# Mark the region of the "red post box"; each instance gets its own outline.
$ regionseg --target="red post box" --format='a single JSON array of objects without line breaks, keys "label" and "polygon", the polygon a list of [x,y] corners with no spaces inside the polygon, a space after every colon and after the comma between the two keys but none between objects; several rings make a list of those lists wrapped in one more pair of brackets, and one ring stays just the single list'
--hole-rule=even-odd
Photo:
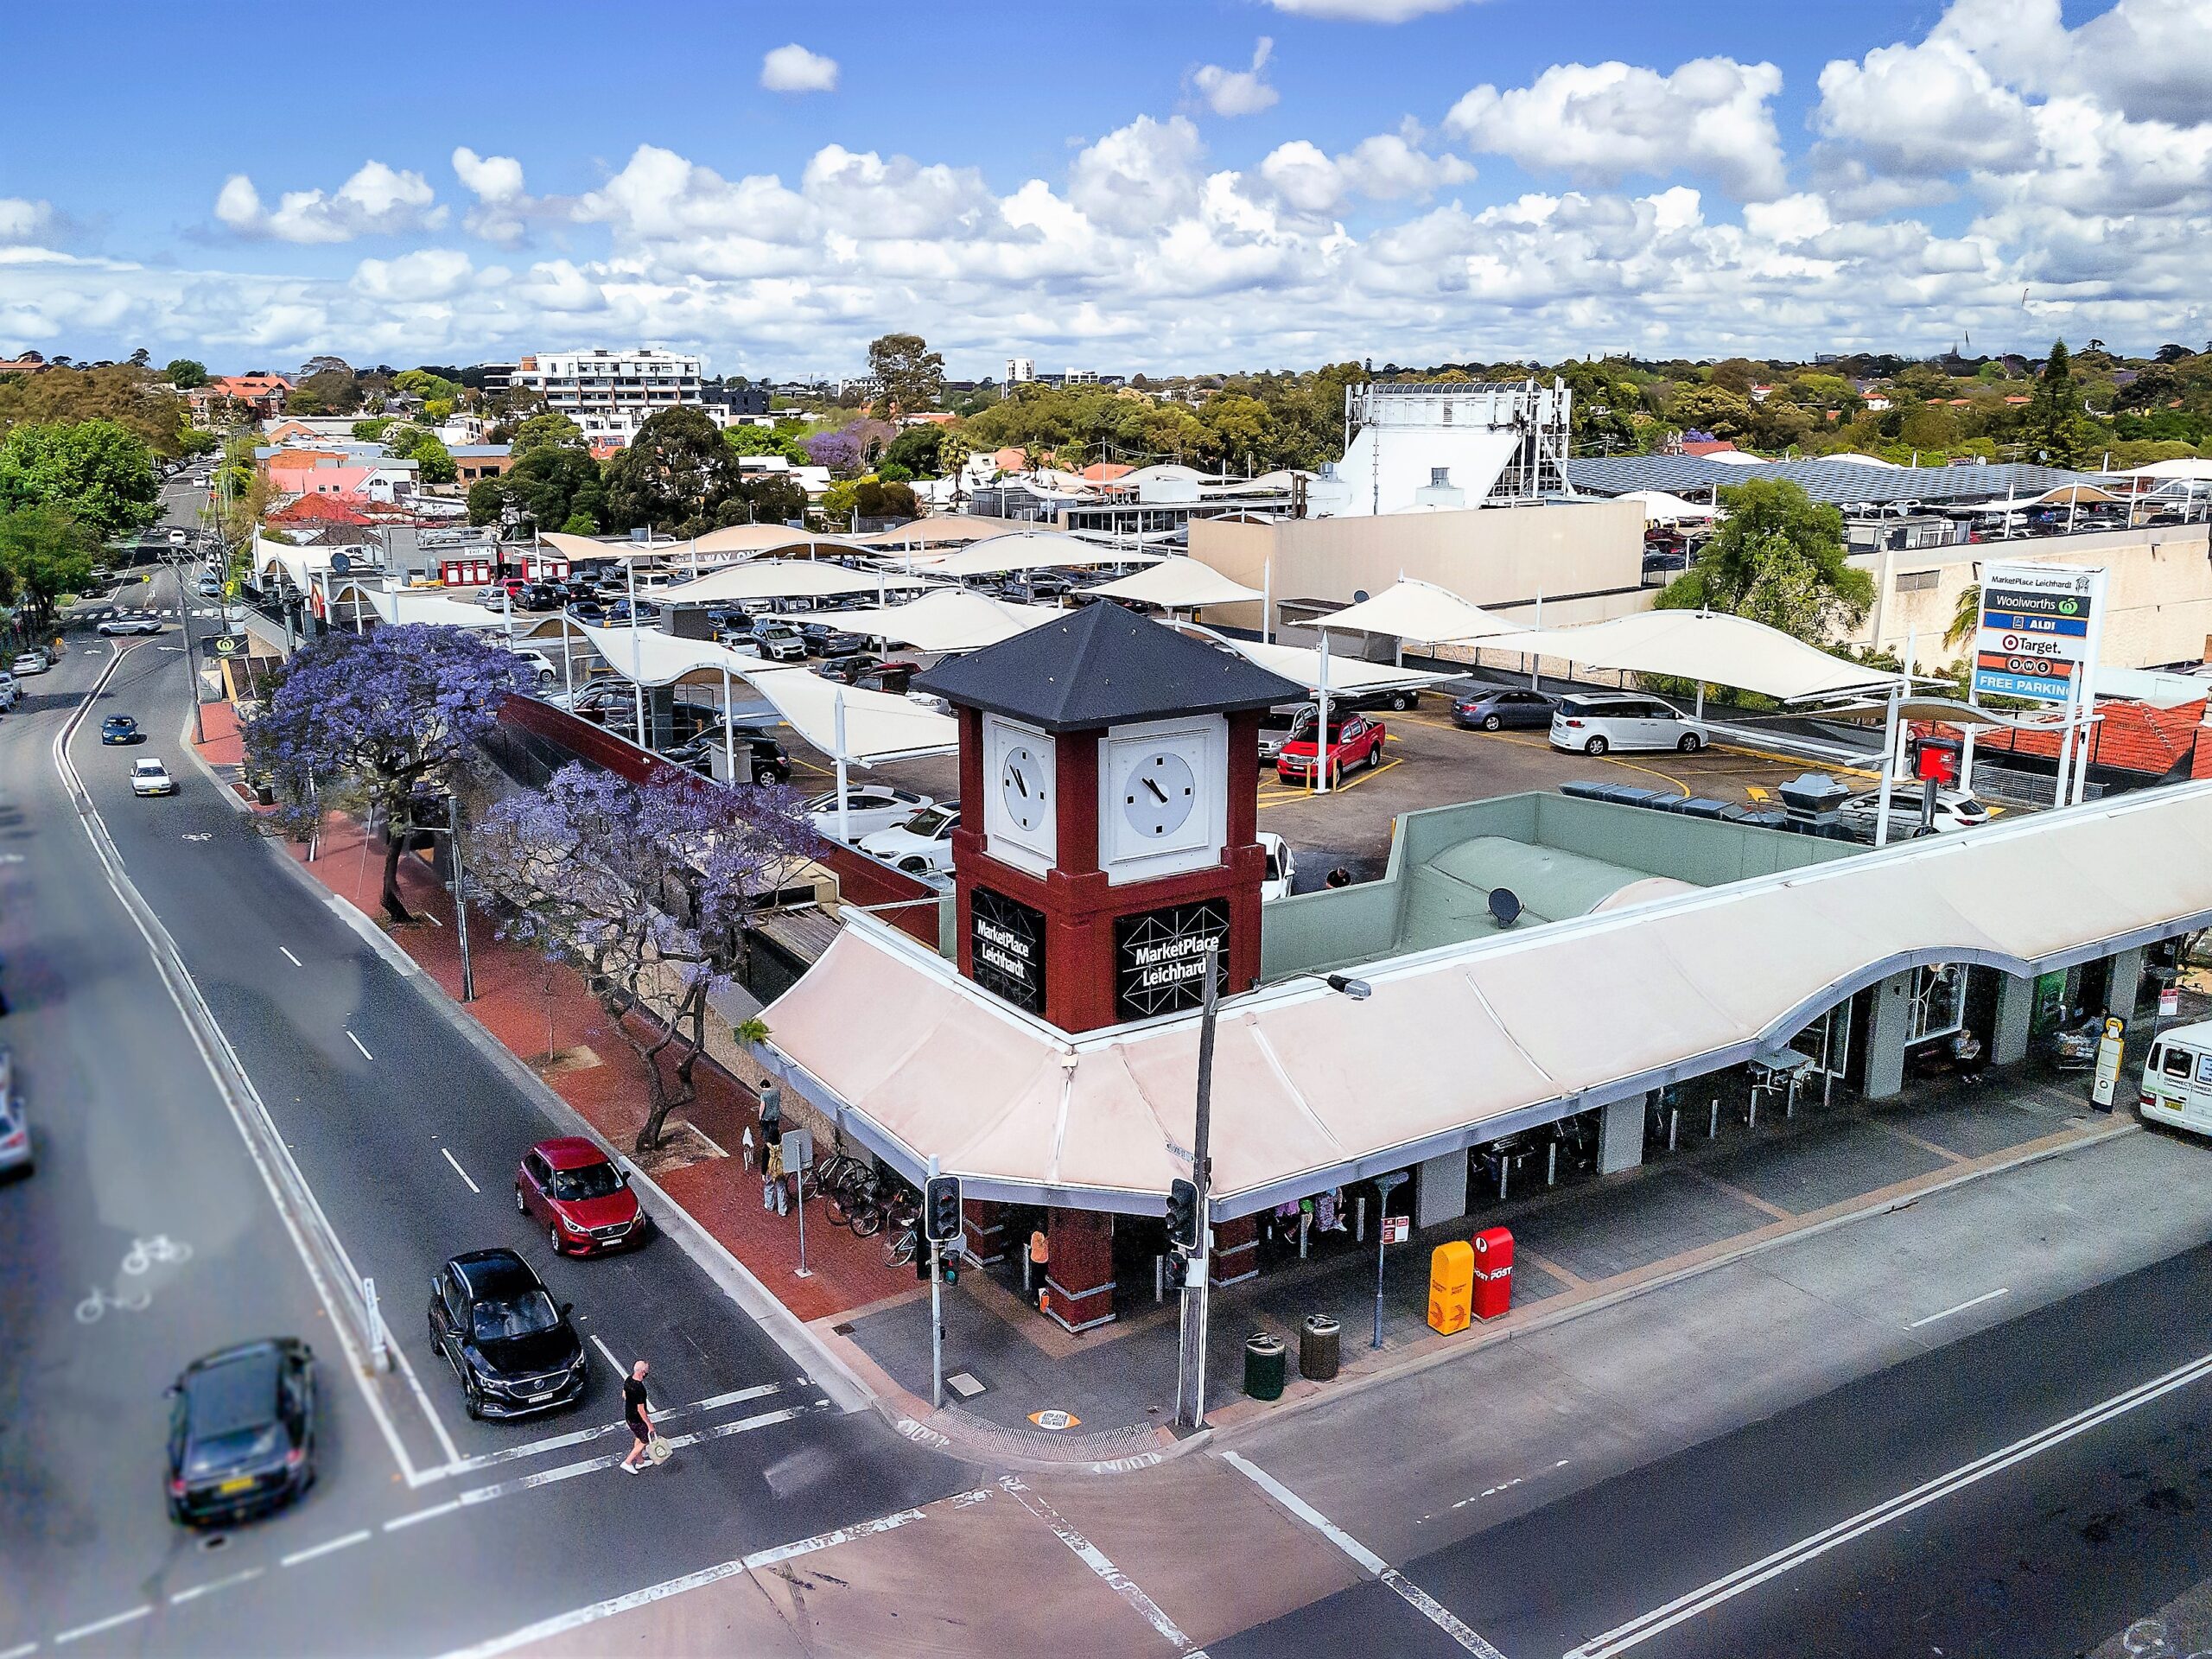
[{"label": "red post box", "polygon": [[1473,1236],[1474,1262],[1473,1313],[1477,1319],[1487,1320],[1503,1316],[1510,1309],[1514,1245],[1511,1231],[1502,1226],[1485,1229]]}]

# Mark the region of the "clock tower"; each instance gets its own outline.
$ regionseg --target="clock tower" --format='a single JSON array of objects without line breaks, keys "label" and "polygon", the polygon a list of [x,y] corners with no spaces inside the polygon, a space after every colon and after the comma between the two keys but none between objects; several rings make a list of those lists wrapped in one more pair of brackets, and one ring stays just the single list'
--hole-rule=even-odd
[{"label": "clock tower", "polygon": [[960,969],[985,989],[1071,1033],[1197,1007],[1208,943],[1220,944],[1224,991],[1248,989],[1257,979],[1262,851],[1255,841],[1258,713],[1304,696],[1295,683],[1111,602],[1097,601],[988,648],[941,663],[914,682],[950,702],[959,715],[962,823],[953,837]]}]

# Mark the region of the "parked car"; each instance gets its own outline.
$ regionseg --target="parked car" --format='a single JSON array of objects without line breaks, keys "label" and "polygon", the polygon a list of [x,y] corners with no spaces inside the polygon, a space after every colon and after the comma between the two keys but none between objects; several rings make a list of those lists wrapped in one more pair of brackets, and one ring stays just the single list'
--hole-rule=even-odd
[{"label": "parked car", "polygon": [[785,624],[777,623],[764,626],[756,632],[756,641],[764,658],[775,662],[803,661],[809,653],[805,640],[798,630]]},{"label": "parked car", "polygon": [[1262,830],[1256,833],[1256,840],[1266,853],[1266,864],[1261,888],[1261,899],[1263,904],[1285,897],[1292,891],[1295,865],[1295,855],[1282,837],[1274,832]]},{"label": "parked car", "polygon": [[[850,834],[857,838],[898,827],[935,804],[931,798],[888,785],[849,785],[845,792]],[[834,789],[805,801],[800,808],[809,817],[817,832],[830,839],[839,835],[838,794]]]},{"label": "parked car", "polygon": [[35,1155],[29,1127],[27,1108],[16,1077],[11,1051],[0,1046],[0,1174],[14,1177],[31,1174],[35,1166]]},{"label": "parked car", "polygon": [[559,608],[566,596],[564,590],[559,584],[549,582],[533,582],[526,584],[515,596],[515,608],[537,613],[550,612]]},{"label": "parked car", "polygon": [[[1353,766],[1374,767],[1381,763],[1388,734],[1383,725],[1355,710],[1340,715],[1333,706],[1331,710],[1326,747],[1327,776],[1333,785]],[[1318,714],[1317,709],[1300,719],[1276,755],[1277,777],[1284,782],[1306,782],[1316,768]]]},{"label": "parked car", "polygon": [[168,541],[171,546],[181,547],[188,543],[190,537],[188,531],[181,528],[171,528],[168,533]]},{"label": "parked car", "polygon": [[1483,688],[1459,696],[1451,706],[1453,723],[1464,728],[1496,732],[1505,729],[1548,729],[1560,699],[1536,690]]},{"label": "parked car", "polygon": [[[1988,822],[1993,815],[1987,805],[1965,791],[1939,788],[1931,827],[1941,834],[1977,827]],[[1892,786],[1891,802],[1891,829],[1893,835],[1920,824],[1923,807],[1922,787],[1918,783],[1898,783]],[[1879,811],[1878,791],[1870,791],[1847,798],[1836,810],[1840,819],[1870,842],[1876,830]]]},{"label": "parked car", "polygon": [[580,620],[595,623],[603,622],[606,619],[606,607],[595,598],[586,597],[573,600],[568,607],[570,614]]},{"label": "parked car", "polygon": [[624,1173],[596,1143],[585,1137],[561,1137],[539,1142],[523,1155],[518,1169],[514,1190],[518,1211],[546,1227],[549,1244],[556,1255],[588,1255],[644,1242],[652,1226]]},{"label": "parked car", "polygon": [[511,653],[532,670],[539,687],[550,687],[558,682],[561,676],[552,661],[542,652],[533,647],[509,646]]},{"label": "parked car", "polygon": [[1310,719],[1315,705],[1310,704],[1276,705],[1261,713],[1258,736],[1259,764],[1262,769],[1273,769],[1283,745],[1301,717]]},{"label": "parked car", "polygon": [[0,713],[11,709],[22,696],[21,689],[12,674],[6,671],[0,669]]},{"label": "parked car", "polygon": [[1611,750],[1635,751],[1676,750],[1686,753],[1698,752],[1711,740],[1707,728],[1659,699],[1630,694],[1571,695],[1561,697],[1550,725],[1549,741],[1554,748],[1600,757]]},{"label": "parked car", "polygon": [[864,652],[867,645],[867,639],[840,628],[830,621],[808,620],[798,624],[798,630],[805,642],[809,654],[831,658]]},{"label": "parked car", "polygon": [[558,1408],[581,1400],[586,1387],[586,1354],[569,1319],[569,1305],[556,1306],[535,1273],[512,1249],[490,1249],[453,1256],[432,1277],[427,1318],[432,1349],[449,1363],[463,1390],[465,1406],[471,1418],[512,1418]]},{"label": "parked car", "polygon": [[100,739],[103,745],[127,745],[143,741],[143,735],[134,718],[126,715],[113,715],[103,720],[100,728]]},{"label": "parked car", "polygon": [[203,1357],[187,1367],[168,1390],[171,1408],[168,1452],[167,1502],[170,1520],[186,1525],[229,1523],[279,1509],[304,1493],[315,1478],[316,1376],[312,1350],[296,1338],[271,1338],[244,1344]]},{"label": "parked car", "polygon": [[117,612],[99,622],[96,632],[106,636],[157,634],[162,632],[164,625],[160,618],[145,612]]},{"label": "parked car", "polygon": [[2196,1022],[2155,1033],[2143,1068],[2139,1090],[2139,1109],[2146,1120],[2162,1122],[2202,1135],[2212,1131],[2212,1022]]},{"label": "parked car", "polygon": [[896,677],[902,682],[894,689],[902,695],[905,690],[904,679],[921,671],[919,664],[906,659],[880,659],[871,652],[861,652],[827,659],[818,665],[815,671],[825,677],[848,684],[857,684],[864,677],[875,677],[880,683],[875,689],[887,689],[880,682]]},{"label": "parked car", "polygon": [[916,813],[903,824],[869,835],[859,842],[860,849],[908,874],[947,874],[951,867],[952,850],[951,836],[960,822],[960,803],[936,803]]},{"label": "parked car", "polygon": [[175,795],[177,786],[161,760],[154,759],[142,759],[134,763],[130,775],[133,796],[144,797]]},{"label": "parked car", "polygon": [[201,597],[213,599],[221,597],[224,582],[221,578],[211,573],[202,575],[196,582],[196,590]]},{"label": "parked car", "polygon": [[1364,711],[1381,709],[1404,711],[1415,708],[1419,702],[1419,690],[1412,687],[1399,687],[1374,691],[1332,694],[1331,703],[1332,715],[1337,709]]},{"label": "parked car", "polygon": [[16,655],[11,664],[11,672],[19,677],[46,673],[50,665],[43,652],[25,651]]},{"label": "parked car", "polygon": [[[791,770],[788,751],[771,736],[740,727],[731,736],[741,776],[747,776],[757,786],[788,781]],[[724,738],[719,723],[664,751],[662,758],[710,777],[724,747]]]}]

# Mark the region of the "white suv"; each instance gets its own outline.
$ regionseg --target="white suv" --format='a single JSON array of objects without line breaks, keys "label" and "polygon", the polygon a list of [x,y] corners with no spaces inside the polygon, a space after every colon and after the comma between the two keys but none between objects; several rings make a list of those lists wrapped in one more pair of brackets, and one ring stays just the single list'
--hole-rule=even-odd
[{"label": "white suv", "polygon": [[1656,697],[1631,694],[1567,695],[1554,715],[1549,734],[1549,745],[1557,749],[1599,757],[1612,750],[1632,751],[1674,750],[1694,753],[1711,741],[1708,728]]}]

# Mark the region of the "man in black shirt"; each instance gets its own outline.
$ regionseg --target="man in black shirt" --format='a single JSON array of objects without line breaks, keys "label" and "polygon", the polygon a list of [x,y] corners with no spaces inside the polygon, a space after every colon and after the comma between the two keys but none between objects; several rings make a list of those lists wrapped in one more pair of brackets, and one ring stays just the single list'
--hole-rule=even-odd
[{"label": "man in black shirt", "polygon": [[645,1378],[650,1366],[642,1357],[634,1363],[631,1375],[623,1382],[623,1418],[633,1438],[633,1446],[620,1465],[626,1473],[640,1473],[655,1432],[648,1411]]}]

